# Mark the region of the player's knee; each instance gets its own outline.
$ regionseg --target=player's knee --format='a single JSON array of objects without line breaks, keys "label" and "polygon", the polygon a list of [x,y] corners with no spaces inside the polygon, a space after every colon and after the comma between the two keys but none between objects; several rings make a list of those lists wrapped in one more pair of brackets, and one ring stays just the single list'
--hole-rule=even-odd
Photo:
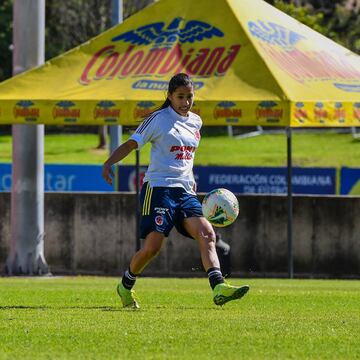
[{"label": "player's knee", "polygon": [[199,230],[199,238],[200,240],[210,244],[215,244],[216,238],[215,232],[214,232],[212,228],[209,228],[205,227]]}]

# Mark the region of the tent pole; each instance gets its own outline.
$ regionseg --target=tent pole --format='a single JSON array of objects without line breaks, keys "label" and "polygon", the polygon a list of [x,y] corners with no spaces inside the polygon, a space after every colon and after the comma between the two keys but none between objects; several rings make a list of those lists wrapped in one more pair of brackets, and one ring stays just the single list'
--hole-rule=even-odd
[{"label": "tent pole", "polygon": [[[6,264],[6,272],[10,275],[41,275],[50,274],[44,253],[44,126],[29,122],[28,124],[17,124],[12,126],[13,150],[11,204],[11,242],[10,251]],[[13,76],[26,70],[44,63],[45,35],[45,0],[24,1],[14,0],[13,5],[14,29],[13,34],[14,49],[13,56]],[[28,104],[34,104],[30,100]]]},{"label": "tent pole", "polygon": [[[109,125],[110,145],[110,154],[120,145],[122,141],[122,137],[123,133],[121,125]],[[123,22],[123,0],[112,0],[111,5],[111,19],[112,27]],[[115,175],[114,190],[119,192],[119,184],[118,179],[119,165],[115,165]]]},{"label": "tent pole", "polygon": [[286,131],[287,139],[287,192],[288,190],[287,197],[287,230],[288,252],[288,276],[292,279],[294,275],[293,268],[293,237],[292,231],[293,209],[292,186],[292,134],[291,127],[287,127]]},{"label": "tent pole", "polygon": [[140,238],[140,186],[140,151],[137,147],[136,152],[136,186],[135,184],[136,192],[136,251],[140,250],[141,245]]}]

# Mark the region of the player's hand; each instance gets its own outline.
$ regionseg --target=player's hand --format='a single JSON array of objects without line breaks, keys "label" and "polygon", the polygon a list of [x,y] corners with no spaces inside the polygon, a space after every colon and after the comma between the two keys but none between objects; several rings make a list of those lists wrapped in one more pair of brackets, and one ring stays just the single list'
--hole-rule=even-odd
[{"label": "player's hand", "polygon": [[104,163],[102,170],[102,175],[105,180],[108,184],[112,185],[113,181],[112,178],[114,177],[114,173],[110,165],[106,163]]}]

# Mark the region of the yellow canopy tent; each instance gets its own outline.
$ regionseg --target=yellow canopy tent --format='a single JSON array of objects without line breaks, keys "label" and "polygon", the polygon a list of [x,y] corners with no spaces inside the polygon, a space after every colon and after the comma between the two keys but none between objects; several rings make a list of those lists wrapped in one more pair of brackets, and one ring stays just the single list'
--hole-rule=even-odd
[{"label": "yellow canopy tent", "polygon": [[165,97],[167,82],[174,73],[185,72],[193,76],[196,90],[196,100],[194,111],[201,115],[205,125],[269,125],[299,127],[313,126],[358,126],[360,122],[360,57],[305,26],[261,0],[183,0],[179,9],[172,0],[162,0],[131,17],[126,21],[82,45],[54,59],[35,69],[30,70],[0,84],[0,124],[21,123],[46,124],[138,124],[146,114],[162,103]]},{"label": "yellow canopy tent", "polygon": [[35,69],[30,70],[0,84],[0,124],[119,124],[138,125],[144,116],[162,103],[166,95],[167,82],[174,73],[185,72],[193,77],[196,93],[196,102],[193,110],[201,115],[205,125],[239,125],[284,126],[288,128],[288,247],[289,273],[292,278],[292,234],[291,157],[291,127],[351,127],[360,125],[360,57],[307,27],[261,0],[183,0],[179,3],[172,0],[161,0],[97,37]]}]

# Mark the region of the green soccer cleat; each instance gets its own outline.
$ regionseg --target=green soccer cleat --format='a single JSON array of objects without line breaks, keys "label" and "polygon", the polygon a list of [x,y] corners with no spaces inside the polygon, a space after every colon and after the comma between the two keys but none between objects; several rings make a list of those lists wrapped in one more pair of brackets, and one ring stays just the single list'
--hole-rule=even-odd
[{"label": "green soccer cleat", "polygon": [[140,307],[136,300],[134,296],[134,290],[130,290],[125,288],[122,283],[123,282],[120,282],[117,287],[117,292],[121,299],[121,301],[123,305],[123,307],[130,307],[135,309],[139,309]]},{"label": "green soccer cleat", "polygon": [[222,283],[217,285],[216,285],[214,289],[213,290],[213,296],[214,294],[213,300],[216,305],[220,305],[221,306],[230,301],[242,298],[248,291],[250,286],[246,285],[240,287],[232,286],[226,283]]}]

